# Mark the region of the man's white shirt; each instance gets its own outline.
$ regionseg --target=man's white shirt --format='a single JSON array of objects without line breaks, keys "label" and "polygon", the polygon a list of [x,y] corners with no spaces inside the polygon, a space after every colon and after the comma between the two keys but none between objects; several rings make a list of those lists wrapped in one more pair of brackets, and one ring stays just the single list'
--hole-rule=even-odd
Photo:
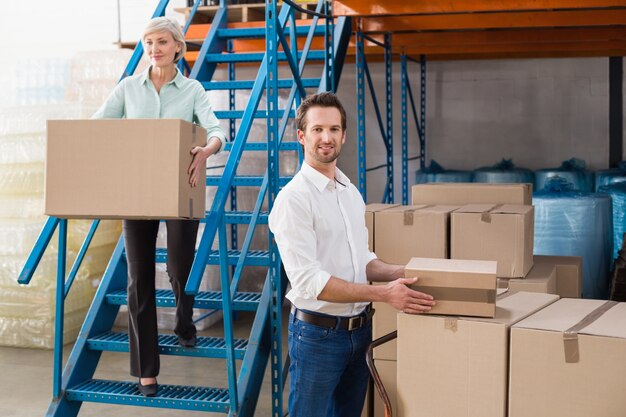
[{"label": "man's white shirt", "polygon": [[298,308],[332,315],[351,316],[361,313],[368,303],[335,303],[323,301],[317,299],[331,276],[355,283],[367,284],[366,265],[377,256],[368,249],[368,237],[364,219],[365,205],[361,195],[356,188],[342,172],[336,168],[334,179],[330,179],[303,161],[301,171],[279,192],[269,217],[269,226],[275,238],[288,277],[292,287],[286,297]]}]

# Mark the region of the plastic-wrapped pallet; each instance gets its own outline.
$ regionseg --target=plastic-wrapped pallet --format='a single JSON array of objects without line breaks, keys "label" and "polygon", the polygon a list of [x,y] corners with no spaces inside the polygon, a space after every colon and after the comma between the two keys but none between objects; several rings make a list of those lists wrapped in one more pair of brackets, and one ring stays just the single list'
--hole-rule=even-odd
[{"label": "plastic-wrapped pallet", "polygon": [[[4,302],[0,303],[0,317],[24,318],[28,319],[47,320],[54,319],[55,315],[55,289],[56,285],[41,289],[41,288],[36,289],[25,286],[15,284],[13,285],[0,287],[2,289]],[[85,279],[84,275],[80,275],[74,282],[68,296],[65,301],[65,314],[85,309],[89,305],[94,293],[93,287],[89,281]]]},{"label": "plastic-wrapped pallet", "polygon": [[[52,349],[54,346],[54,319],[47,318],[45,319],[26,317],[17,318],[13,317],[0,317],[0,345],[9,346]],[[64,319],[64,335],[63,340],[65,344],[75,341],[81,328],[89,307],[65,314]]]},{"label": "plastic-wrapped pallet", "polygon": [[434,160],[431,160],[430,166],[416,172],[416,184],[427,183],[448,183],[452,182],[457,183],[465,183],[472,182],[473,178],[473,174],[471,171],[449,170],[444,169],[443,167]]},{"label": "plastic-wrapped pallet", "polygon": [[32,58],[19,60],[16,66],[15,74],[17,105],[26,106],[44,104],[55,104],[64,102],[69,78],[69,59],[60,57],[54,57],[52,58]]},{"label": "plastic-wrapped pallet", "polygon": [[40,194],[22,194],[18,195],[2,195],[0,198],[0,221],[3,219],[44,219],[44,197]]},{"label": "plastic-wrapped pallet", "polygon": [[618,256],[618,252],[622,246],[623,236],[626,231],[626,183],[617,182],[606,186],[601,186],[597,192],[608,194],[612,200],[613,246],[613,252],[611,260],[615,260]]},{"label": "plastic-wrapped pallet", "polygon": [[44,163],[34,163],[32,164],[10,164],[0,165],[0,195],[11,194],[21,194],[42,193],[44,184]]},{"label": "plastic-wrapped pallet", "polygon": [[600,170],[595,173],[595,189],[597,192],[600,187],[620,182],[626,182],[626,161],[621,161],[616,168],[604,170]]},{"label": "plastic-wrapped pallet", "polygon": [[[5,255],[20,255],[29,253],[38,237],[45,222],[40,219],[0,219],[0,246],[0,256]],[[51,239],[49,248],[55,249],[57,246],[58,238]]]},{"label": "plastic-wrapped pallet", "polygon": [[534,173],[530,170],[523,168],[515,167],[515,166],[511,159],[501,159],[503,160],[491,167],[482,167],[475,170],[473,176],[473,181],[477,183],[534,183]]},{"label": "plastic-wrapped pallet", "polygon": [[550,179],[543,191],[535,192],[532,199],[535,211],[534,253],[538,255],[583,256],[583,297],[604,299],[608,296],[613,239],[612,234],[611,198],[607,194],[573,192],[571,185],[562,179]]},{"label": "plastic-wrapped pallet", "polygon": [[[120,237],[123,223],[119,220],[101,220],[90,244],[90,249],[98,247],[116,245]],[[93,220],[75,220],[73,219],[69,221],[68,230],[68,248],[78,251],[81,246],[93,223]]]},{"label": "plastic-wrapped pallet", "polygon": [[[0,345],[48,348],[53,347],[58,237],[55,233],[28,287],[19,285],[16,280],[44,224],[43,199],[46,121],[52,119],[75,119],[81,114],[81,103],[71,99],[67,89],[70,68],[66,59],[38,59],[21,64],[14,81],[17,99],[0,109]],[[76,338],[95,291],[94,285],[101,277],[108,263],[121,229],[120,222],[102,222],[79,270],[65,304],[65,319],[64,341],[69,342]],[[68,235],[67,273],[71,267],[91,221],[70,221]],[[122,69],[116,67],[115,81]],[[82,81],[88,83],[88,77],[81,77]]]},{"label": "plastic-wrapped pallet", "polygon": [[542,169],[535,172],[535,190],[541,190],[546,186],[546,182],[551,178],[557,177],[562,178],[571,184],[574,191],[591,192],[594,190],[594,176],[593,172],[586,170],[586,162],[583,160],[575,158],[571,158],[571,159],[564,161],[560,167],[556,168],[552,168]]}]

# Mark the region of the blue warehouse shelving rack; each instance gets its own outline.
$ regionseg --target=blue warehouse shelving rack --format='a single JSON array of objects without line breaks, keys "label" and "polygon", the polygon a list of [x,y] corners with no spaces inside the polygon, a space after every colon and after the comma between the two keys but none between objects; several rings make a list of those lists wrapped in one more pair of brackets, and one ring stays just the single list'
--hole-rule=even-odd
[{"label": "blue warehouse shelving rack", "polygon": [[[58,228],[59,248],[57,279],[53,397],[46,416],[76,417],[83,402],[94,402],[225,413],[232,416],[253,416],[267,363],[271,369],[272,416],[282,417],[284,380],[281,323],[281,313],[285,284],[281,275],[278,251],[270,233],[267,251],[250,250],[253,235],[259,225],[267,224],[267,215],[279,190],[290,178],[279,175],[279,153],[283,151],[300,152],[300,145],[292,140],[283,142],[283,137],[301,99],[311,92],[334,90],[338,82],[351,32],[350,17],[332,18],[331,3],[320,0],[307,10],[287,0],[277,5],[275,0],[265,1],[265,27],[228,27],[228,6],[222,1],[192,63],[182,62],[181,67],[190,77],[199,80],[207,90],[228,90],[229,109],[216,111],[217,118],[228,119],[232,142],[225,147],[229,154],[221,176],[207,176],[207,186],[216,188],[213,203],[204,220],[205,225],[186,289],[187,293],[196,294],[195,308],[223,311],[224,338],[200,337],[195,348],[181,348],[173,335],[159,335],[160,354],[225,359],[228,385],[224,387],[205,387],[161,385],[156,397],[146,398],[140,395],[134,382],[93,379],[102,351],[128,352],[128,334],[111,331],[120,306],[126,304],[127,266],[122,239],[118,242],[75,345],[63,370],[62,342],[64,302],[99,223],[95,219],[66,280],[66,254],[67,220],[49,217],[19,278],[20,283],[28,283],[53,235]],[[237,176],[237,167],[244,152],[266,152],[268,165],[264,176]],[[262,266],[268,269],[262,292],[243,292],[238,289],[246,266]],[[233,317],[236,311],[255,311],[255,317],[248,340],[235,339],[233,333]],[[259,191],[253,212],[237,211],[237,187],[257,187]],[[221,291],[198,291],[206,265],[219,265]],[[257,65],[258,71],[254,80],[236,80],[236,65]],[[239,52],[232,46],[239,40],[262,42],[262,52]],[[171,290],[158,290],[157,307],[174,307],[174,298]],[[267,122],[267,138],[252,138],[252,123],[259,118]],[[122,77],[133,74],[143,53],[139,42]],[[235,109],[236,90],[248,90],[249,97],[244,109]],[[217,68],[226,66],[229,78],[225,81],[214,80]],[[238,248],[237,227],[240,223],[248,226],[243,242]],[[190,8],[185,33],[201,5],[199,0]],[[163,16],[169,1],[161,0],[153,16]],[[167,249],[157,249],[155,262],[166,262]],[[319,78],[304,78],[305,65],[315,71],[319,71]],[[296,21],[296,15],[305,12],[309,19]],[[288,98],[279,100],[280,90],[288,92]],[[263,97],[266,103],[265,109],[259,106]],[[231,238],[230,248],[227,237],[229,227]],[[235,361],[241,361],[239,373]],[[212,250],[217,239],[218,249]]]}]

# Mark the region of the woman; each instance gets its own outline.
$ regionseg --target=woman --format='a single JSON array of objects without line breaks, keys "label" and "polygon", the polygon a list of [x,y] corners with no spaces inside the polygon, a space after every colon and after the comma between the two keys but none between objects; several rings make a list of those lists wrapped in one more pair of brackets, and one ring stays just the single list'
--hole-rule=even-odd
[{"label": "woman", "polygon": [[[193,160],[188,170],[190,186],[206,186],[198,183],[200,173],[205,167],[206,159],[221,150],[227,138],[213,112],[204,89],[198,81],[188,79],[178,71],[176,64],[185,54],[186,46],[182,32],[176,22],[163,16],[152,20],[144,31],[142,39],[143,46],[151,65],[147,70],[140,74],[126,78],[120,82],[93,118],[175,118],[197,123],[207,130],[207,146],[192,148]],[[145,396],[155,396],[158,389],[159,360],[155,292],[155,253],[159,220],[124,220],[123,225],[124,241],[128,266],[128,296],[131,375],[139,378],[138,389]],[[192,319],[194,297],[185,294],[184,290],[193,260],[198,227],[198,220],[167,220],[168,273],[176,299],[176,322],[174,330],[182,347],[193,347],[196,342],[196,329]]]}]

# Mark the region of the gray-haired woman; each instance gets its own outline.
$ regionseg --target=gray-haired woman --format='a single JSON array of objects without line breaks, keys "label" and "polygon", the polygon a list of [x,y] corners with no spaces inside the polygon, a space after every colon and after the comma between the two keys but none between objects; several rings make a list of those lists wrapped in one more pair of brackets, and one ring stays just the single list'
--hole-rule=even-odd
[{"label": "gray-haired woman", "polygon": [[[183,35],[178,24],[169,18],[161,17],[152,20],[143,32],[142,42],[151,66],[140,74],[126,78],[120,82],[93,118],[175,118],[197,123],[207,130],[207,145],[190,149],[193,159],[188,171],[190,186],[205,186],[198,183],[200,170],[205,169],[206,158],[222,150],[226,138],[211,108],[206,92],[198,81],[189,79],[179,72],[175,64],[185,55],[186,47]],[[128,294],[130,361],[131,375],[139,378],[138,389],[144,396],[155,396],[158,390],[157,377],[160,369],[155,296],[155,257],[156,239],[159,226],[159,220],[124,220],[123,225],[124,240],[128,265]],[[185,294],[184,290],[193,260],[198,227],[198,220],[166,220],[168,255],[167,270],[176,299],[176,322],[174,330],[181,346],[192,347],[196,344],[196,329],[192,319],[194,297]]]}]

